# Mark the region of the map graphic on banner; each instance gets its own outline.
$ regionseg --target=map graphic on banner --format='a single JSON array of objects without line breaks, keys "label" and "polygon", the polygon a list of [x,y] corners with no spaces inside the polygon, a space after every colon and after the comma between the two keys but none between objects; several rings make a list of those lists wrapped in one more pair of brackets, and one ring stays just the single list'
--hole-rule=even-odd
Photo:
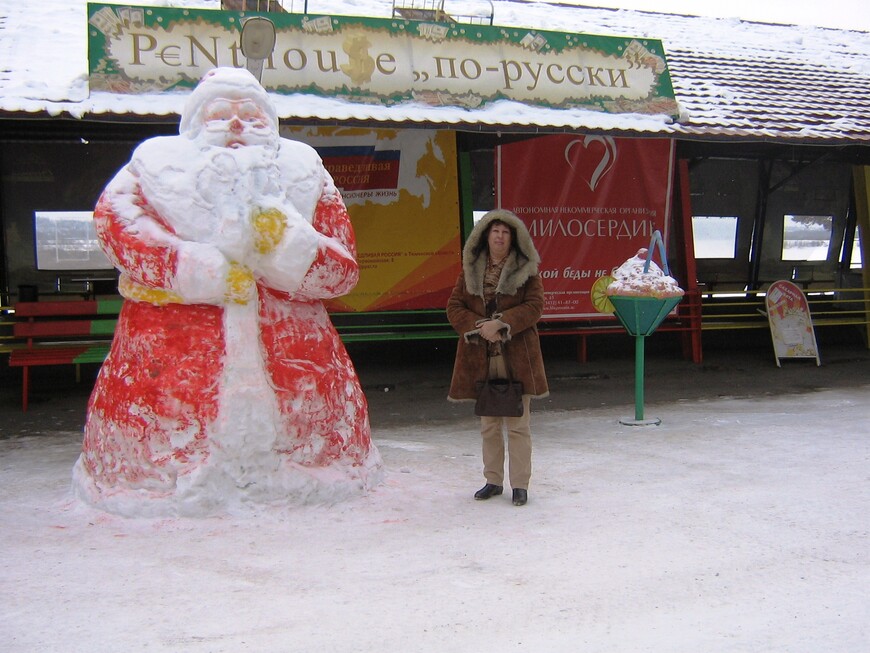
[{"label": "map graphic on banner", "polygon": [[329,127],[281,127],[282,136],[307,143],[316,148],[341,192],[352,220],[357,242],[360,280],[353,292],[329,303],[329,310],[339,312],[432,309],[443,309],[460,270],[459,194],[455,168],[456,154],[455,135],[449,131],[400,130]]},{"label": "map graphic on banner", "polygon": [[539,137],[499,146],[496,151],[496,180],[498,205],[516,213],[527,225],[542,259],[540,270],[545,290],[544,319],[610,318],[612,314],[599,312],[593,305],[592,292],[595,282],[649,243],[653,232],[661,230],[666,242],[673,167],[673,142],[668,139],[630,139],[572,134]]}]

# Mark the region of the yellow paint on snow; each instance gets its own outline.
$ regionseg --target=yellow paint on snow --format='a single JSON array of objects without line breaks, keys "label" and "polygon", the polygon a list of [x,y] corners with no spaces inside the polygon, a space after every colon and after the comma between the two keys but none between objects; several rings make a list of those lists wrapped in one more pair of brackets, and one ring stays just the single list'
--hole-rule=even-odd
[{"label": "yellow paint on snow", "polygon": [[287,225],[286,215],[277,209],[272,208],[258,211],[251,216],[251,221],[254,232],[254,245],[258,253],[263,254],[267,254],[271,253],[282,239]]},{"label": "yellow paint on snow", "polygon": [[227,285],[226,300],[243,305],[247,304],[253,294],[255,284],[255,280],[252,272],[246,267],[237,263],[232,263],[229,271],[227,275]]},{"label": "yellow paint on snow", "polygon": [[119,281],[119,293],[124,297],[136,301],[144,302],[160,306],[172,303],[184,303],[183,298],[177,293],[168,289],[156,288],[151,288],[137,283],[125,275],[122,275]]}]

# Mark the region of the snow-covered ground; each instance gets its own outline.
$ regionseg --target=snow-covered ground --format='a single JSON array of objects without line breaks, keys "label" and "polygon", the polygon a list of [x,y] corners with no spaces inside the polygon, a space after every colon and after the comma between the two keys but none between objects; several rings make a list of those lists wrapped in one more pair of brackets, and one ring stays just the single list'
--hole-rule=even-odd
[{"label": "snow-covered ground", "polygon": [[508,494],[480,503],[470,496],[482,484],[475,419],[373,428],[387,468],[386,482],[368,496],[328,507],[274,508],[255,514],[203,519],[124,519],[81,506],[69,494],[71,468],[81,448],[80,432],[53,431],[0,439],[0,649],[6,653],[44,651],[339,652],[485,652],[862,653],[870,650],[870,416],[867,386],[751,399],[726,398],[655,404],[645,412],[662,420],[658,427],[623,426],[618,420],[632,412],[624,406],[571,411],[549,410],[534,414],[535,466],[528,506],[512,507]]}]

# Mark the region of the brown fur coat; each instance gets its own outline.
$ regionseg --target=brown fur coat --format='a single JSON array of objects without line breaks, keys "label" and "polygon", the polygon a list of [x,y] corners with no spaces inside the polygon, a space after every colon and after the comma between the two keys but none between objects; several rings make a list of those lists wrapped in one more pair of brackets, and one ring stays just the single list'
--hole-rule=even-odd
[{"label": "brown fur coat", "polygon": [[[544,304],[543,286],[538,273],[539,256],[528,231],[522,221],[509,211],[494,210],[487,213],[473,229],[463,249],[463,267],[447,305],[447,317],[453,327],[460,335],[448,398],[452,401],[469,401],[477,398],[476,382],[486,379],[487,343],[479,334],[478,324],[489,317],[497,318],[503,325],[503,340],[513,378],[523,383],[524,393],[536,398],[546,397],[549,393],[537,328]],[[498,283],[496,299],[497,308],[494,315],[487,317],[483,292],[483,281],[488,255],[485,240],[489,224],[496,219],[512,227],[516,235]]]}]

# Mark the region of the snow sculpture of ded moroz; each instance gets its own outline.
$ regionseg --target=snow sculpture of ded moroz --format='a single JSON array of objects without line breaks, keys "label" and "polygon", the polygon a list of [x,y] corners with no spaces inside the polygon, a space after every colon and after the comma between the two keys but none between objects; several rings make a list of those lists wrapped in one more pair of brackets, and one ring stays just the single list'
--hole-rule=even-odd
[{"label": "snow sculpture of ded moroz", "polygon": [[321,301],[350,292],[358,280],[355,238],[343,200],[314,148],[279,137],[276,111],[264,88],[245,70],[218,68],[207,73],[184,106],[178,135],[145,140],[105,189],[94,212],[101,245],[120,272],[119,290],[125,298],[112,346],[89,402],[82,452],[73,473],[74,490],[87,501],[111,512],[131,515],[212,513],[250,504],[333,502],[360,493],[379,482],[383,463],[371,440],[367,404],[354,368]]}]

